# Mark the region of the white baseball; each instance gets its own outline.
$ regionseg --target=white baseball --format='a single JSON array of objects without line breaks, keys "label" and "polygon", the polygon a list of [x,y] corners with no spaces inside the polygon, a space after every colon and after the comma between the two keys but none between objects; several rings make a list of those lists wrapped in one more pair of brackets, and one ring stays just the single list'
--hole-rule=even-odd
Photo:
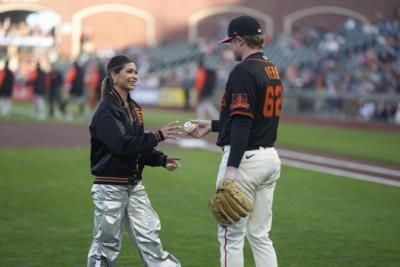
[{"label": "white baseball", "polygon": [[190,133],[195,130],[196,127],[192,122],[188,121],[186,122],[185,122],[183,127],[186,132],[189,133]]}]

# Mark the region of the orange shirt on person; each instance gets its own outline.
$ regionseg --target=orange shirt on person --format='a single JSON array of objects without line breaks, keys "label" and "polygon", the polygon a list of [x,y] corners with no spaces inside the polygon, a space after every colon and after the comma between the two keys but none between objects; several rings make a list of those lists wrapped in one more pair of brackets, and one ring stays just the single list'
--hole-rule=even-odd
[{"label": "orange shirt on person", "polygon": [[4,70],[0,70],[0,88],[1,90],[4,81],[5,75],[5,71]]},{"label": "orange shirt on person", "polygon": [[203,68],[199,68],[196,74],[195,87],[197,93],[200,94],[204,87],[206,80],[206,70]]},{"label": "orange shirt on person", "polygon": [[77,73],[77,71],[75,67],[73,65],[67,72],[64,85],[68,88],[68,91],[72,85],[73,82],[76,77]]}]

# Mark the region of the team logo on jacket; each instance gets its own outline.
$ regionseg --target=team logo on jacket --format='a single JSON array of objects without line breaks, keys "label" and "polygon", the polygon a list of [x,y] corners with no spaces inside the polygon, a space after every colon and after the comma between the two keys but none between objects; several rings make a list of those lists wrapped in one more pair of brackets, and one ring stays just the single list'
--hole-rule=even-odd
[{"label": "team logo on jacket", "polygon": [[137,116],[137,120],[139,124],[143,124],[143,116],[141,108],[135,108],[135,112]]}]

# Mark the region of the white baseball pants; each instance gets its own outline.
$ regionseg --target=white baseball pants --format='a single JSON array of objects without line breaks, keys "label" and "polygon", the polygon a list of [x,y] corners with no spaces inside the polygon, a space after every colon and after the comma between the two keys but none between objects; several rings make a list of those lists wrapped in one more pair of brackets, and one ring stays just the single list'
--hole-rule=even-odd
[{"label": "white baseball pants", "polygon": [[92,188],[92,196],[95,207],[93,241],[88,254],[88,267],[110,267],[115,266],[116,260],[120,252],[122,235],[121,236],[122,225],[125,225],[131,238],[136,245],[143,263],[145,267],[181,267],[180,263],[174,256],[163,250],[159,237],[160,227],[161,229],[159,217],[153,209],[143,186],[140,182],[135,186],[94,184]]},{"label": "white baseball pants", "polygon": [[200,119],[207,119],[207,113],[211,119],[215,119],[219,117],[219,111],[213,104],[211,99],[202,99],[198,104],[197,109],[196,107],[197,118]]},{"label": "white baseball pants", "polygon": [[5,117],[10,115],[12,108],[12,102],[11,97],[7,98],[3,97],[0,97],[0,116],[1,116]]},{"label": "white baseball pants", "polygon": [[[252,212],[247,216],[231,226],[227,227],[218,226],[218,240],[220,244],[220,263],[221,267],[244,267],[243,249],[245,236],[246,236],[252,250],[256,266],[259,267],[277,267],[277,260],[274,248],[272,242],[269,238],[269,233],[271,229],[272,217],[272,209],[273,195],[276,182],[280,175],[281,162],[277,151],[273,148],[259,148],[261,149],[246,151],[244,154],[239,167],[236,181],[241,185],[245,192],[253,202],[254,208]],[[224,176],[230,151],[230,146],[224,146],[223,151],[223,155],[219,169],[216,186],[220,183]]]}]

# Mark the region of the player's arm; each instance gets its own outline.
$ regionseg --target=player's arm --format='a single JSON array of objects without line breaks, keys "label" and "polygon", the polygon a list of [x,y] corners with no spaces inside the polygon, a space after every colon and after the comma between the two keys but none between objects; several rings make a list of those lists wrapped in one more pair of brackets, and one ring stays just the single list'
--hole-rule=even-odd
[{"label": "player's arm", "polygon": [[228,167],[233,167],[238,168],[241,160],[247,147],[250,134],[250,130],[252,125],[252,121],[249,117],[243,116],[234,116],[232,123],[232,129],[230,138],[231,142],[231,149],[227,164]]},{"label": "player's arm", "polygon": [[243,116],[235,116],[232,123],[232,127],[230,139],[231,141],[231,149],[228,160],[227,167],[224,179],[235,179],[236,173],[248,144],[248,140],[250,135],[250,130],[252,125],[252,121],[249,117]]},{"label": "player's arm", "polygon": [[231,146],[227,164],[227,169],[224,178],[227,179],[234,179],[242,158],[247,148],[254,115],[253,115],[256,97],[254,91],[257,87],[250,73],[246,69],[238,67],[234,70],[231,75],[228,82],[228,87],[232,93],[230,109],[230,114],[232,121],[232,125],[230,139],[230,146]]}]

